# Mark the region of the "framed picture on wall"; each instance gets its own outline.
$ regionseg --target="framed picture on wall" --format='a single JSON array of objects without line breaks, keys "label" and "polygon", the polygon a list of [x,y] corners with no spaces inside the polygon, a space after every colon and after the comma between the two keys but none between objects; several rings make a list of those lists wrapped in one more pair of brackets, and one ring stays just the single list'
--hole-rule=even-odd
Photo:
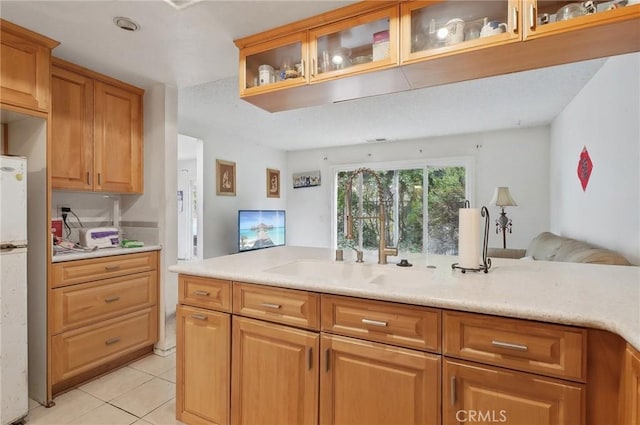
[{"label": "framed picture on wall", "polygon": [[224,196],[236,196],[236,166],[235,162],[220,160],[216,159],[216,194]]},{"label": "framed picture on wall", "polygon": [[320,176],[320,171],[319,170],[315,171],[312,171],[296,173],[293,173],[293,188],[301,188],[319,186],[321,181]]},{"label": "framed picture on wall", "polygon": [[271,169],[267,168],[266,173],[267,171],[266,180],[266,185],[267,197],[274,198],[280,198],[280,171],[275,169]]}]

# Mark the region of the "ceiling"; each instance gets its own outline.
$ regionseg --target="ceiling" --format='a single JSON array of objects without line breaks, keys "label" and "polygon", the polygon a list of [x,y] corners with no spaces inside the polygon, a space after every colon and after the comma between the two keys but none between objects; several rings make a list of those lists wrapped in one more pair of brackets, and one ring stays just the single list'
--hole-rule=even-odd
[{"label": "ceiling", "polygon": [[[547,124],[564,108],[590,79],[604,61],[599,60],[346,102],[271,114],[240,100],[237,93],[238,52],[232,40],[352,3],[348,2],[307,0],[285,1],[200,1],[179,11],[163,0],[134,1],[13,1],[1,0],[0,17],[61,42],[54,52],[56,56],[144,88],[160,83],[179,87],[179,132],[206,139],[213,134],[285,150],[293,150],[363,143],[367,140],[381,138],[392,141]],[[142,27],[138,32],[127,32],[116,27],[111,20],[119,15],[131,18]]]}]

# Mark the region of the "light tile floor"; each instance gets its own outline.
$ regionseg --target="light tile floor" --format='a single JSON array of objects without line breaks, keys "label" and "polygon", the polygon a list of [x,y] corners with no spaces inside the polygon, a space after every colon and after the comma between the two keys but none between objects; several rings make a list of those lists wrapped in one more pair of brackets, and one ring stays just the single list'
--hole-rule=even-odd
[{"label": "light tile floor", "polygon": [[65,424],[82,425],[177,425],[183,423],[175,419],[175,354],[165,357],[158,356],[154,354],[76,388],[55,398],[55,406],[46,408],[31,400],[30,409],[25,421],[27,425],[61,425]]}]

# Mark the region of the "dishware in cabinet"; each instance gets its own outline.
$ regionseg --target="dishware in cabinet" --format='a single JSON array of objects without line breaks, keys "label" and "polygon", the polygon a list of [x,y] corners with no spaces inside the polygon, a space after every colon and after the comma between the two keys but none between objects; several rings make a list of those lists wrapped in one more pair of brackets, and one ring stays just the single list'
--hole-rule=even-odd
[{"label": "dishware in cabinet", "polygon": [[[560,34],[576,30],[603,28],[602,25],[617,24],[613,27],[609,27],[606,32],[611,35],[627,33],[627,37],[618,38],[614,41],[619,44],[625,38],[638,44],[638,25],[637,21],[640,17],[640,2],[631,0],[591,1],[561,1],[539,0],[523,0],[523,40]],[[625,21],[630,26],[623,26]]]},{"label": "dishware in cabinet", "polygon": [[398,6],[394,5],[385,8],[313,29],[309,33],[310,57],[310,79],[311,83],[375,70],[393,67],[398,64],[399,31],[398,26]]},{"label": "dishware in cabinet", "polygon": [[433,57],[443,56],[521,40],[521,25],[520,0],[492,0],[490,1],[426,1],[404,2],[401,7],[401,47],[402,63],[409,63]]},{"label": "dishware in cabinet", "polygon": [[240,48],[240,59],[239,80],[241,97],[292,87],[301,86],[307,83],[305,68],[308,49],[307,44],[307,31],[302,31],[290,35],[250,46]]}]

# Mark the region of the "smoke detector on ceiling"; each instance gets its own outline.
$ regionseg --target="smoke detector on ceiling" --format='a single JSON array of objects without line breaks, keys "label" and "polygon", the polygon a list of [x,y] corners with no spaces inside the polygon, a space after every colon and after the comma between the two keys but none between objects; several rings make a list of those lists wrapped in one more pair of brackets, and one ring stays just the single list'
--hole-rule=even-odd
[{"label": "smoke detector on ceiling", "polygon": [[163,0],[177,10],[182,10],[199,2],[203,0]]},{"label": "smoke detector on ceiling", "polygon": [[140,26],[135,22],[131,19],[126,17],[115,17],[113,20],[114,24],[118,27],[122,29],[127,31],[134,32],[140,29]]}]

